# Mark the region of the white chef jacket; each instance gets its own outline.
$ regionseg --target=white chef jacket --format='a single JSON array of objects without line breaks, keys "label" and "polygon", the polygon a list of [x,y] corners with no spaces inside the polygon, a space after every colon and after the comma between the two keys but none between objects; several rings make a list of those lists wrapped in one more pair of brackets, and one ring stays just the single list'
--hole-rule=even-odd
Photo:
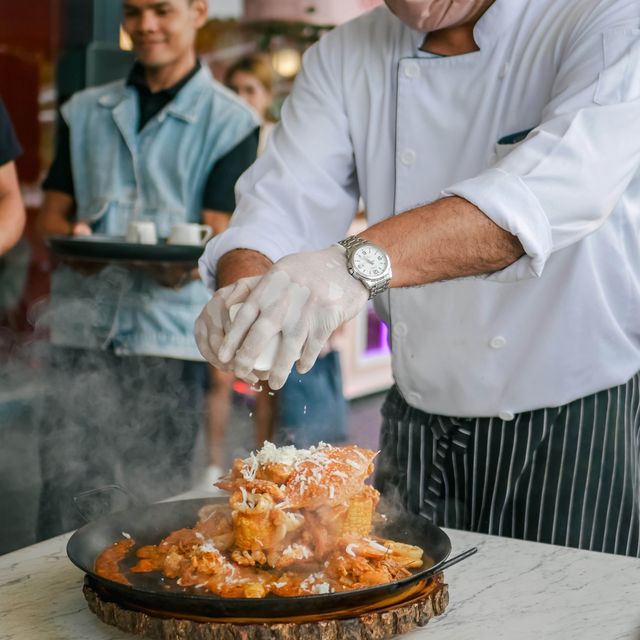
[{"label": "white chef jacket", "polygon": [[479,51],[458,56],[435,58],[418,51],[425,36],[408,28],[383,6],[330,32],[305,54],[303,67],[265,153],[237,184],[238,206],[228,230],[208,244],[201,271],[210,283],[218,258],[234,248],[255,249],[275,261],[292,252],[320,249],[345,236],[362,195],[370,224],[446,195],[458,195],[475,204],[498,225],[519,237],[526,254],[512,265],[492,275],[391,290],[378,299],[378,310],[390,325],[393,371],[400,391],[410,405],[429,412],[464,417],[498,416],[507,420],[520,411],[557,406],[627,381],[640,367],[640,3],[636,0],[496,0],[474,28]]}]

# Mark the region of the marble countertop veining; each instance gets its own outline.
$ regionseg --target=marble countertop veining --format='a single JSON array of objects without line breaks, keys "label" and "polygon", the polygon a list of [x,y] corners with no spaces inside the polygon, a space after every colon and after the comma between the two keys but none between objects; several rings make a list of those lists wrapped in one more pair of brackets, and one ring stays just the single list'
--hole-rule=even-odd
[{"label": "marble countertop veining", "polygon": [[[432,621],[425,627],[404,636],[405,640],[503,640],[640,640],[640,560],[476,534],[448,530],[456,554],[471,546],[479,546],[478,554],[445,571],[450,593],[450,604],[444,615]],[[83,574],[67,560],[65,546],[69,536],[65,535],[0,557],[0,640],[130,640],[134,637],[103,624],[88,609],[81,591]]]}]

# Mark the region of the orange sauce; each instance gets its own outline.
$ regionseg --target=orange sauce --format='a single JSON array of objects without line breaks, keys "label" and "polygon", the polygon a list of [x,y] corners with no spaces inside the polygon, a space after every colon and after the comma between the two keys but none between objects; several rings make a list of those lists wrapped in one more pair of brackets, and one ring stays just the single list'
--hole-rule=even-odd
[{"label": "orange sauce", "polygon": [[104,578],[129,586],[132,585],[119,568],[119,564],[126,556],[135,543],[133,539],[126,539],[126,538],[113,544],[105,549],[97,558],[95,564],[95,570],[97,574]]}]

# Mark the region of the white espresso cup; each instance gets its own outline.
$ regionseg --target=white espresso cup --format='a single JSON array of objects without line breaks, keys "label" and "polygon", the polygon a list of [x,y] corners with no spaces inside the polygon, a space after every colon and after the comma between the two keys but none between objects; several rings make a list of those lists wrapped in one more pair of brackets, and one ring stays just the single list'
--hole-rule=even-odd
[{"label": "white espresso cup", "polygon": [[151,221],[131,221],[128,226],[126,238],[127,242],[145,244],[157,244],[157,236],[155,223]]},{"label": "white espresso cup", "polygon": [[167,241],[168,244],[187,245],[202,245],[208,241],[213,235],[213,229],[208,225],[193,223],[180,223],[172,226],[170,235]]}]

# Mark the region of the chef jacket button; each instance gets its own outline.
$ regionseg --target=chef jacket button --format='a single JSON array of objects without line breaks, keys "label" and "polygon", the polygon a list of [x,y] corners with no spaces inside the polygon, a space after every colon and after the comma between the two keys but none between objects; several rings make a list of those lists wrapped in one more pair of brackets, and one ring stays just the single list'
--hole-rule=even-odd
[{"label": "chef jacket button", "polygon": [[510,421],[514,419],[514,413],[511,412],[506,410],[504,410],[499,412],[498,416],[501,420],[506,421]]},{"label": "chef jacket button", "polygon": [[407,400],[408,404],[413,405],[417,405],[419,404],[421,400],[421,396],[419,393],[415,392],[412,391],[407,394]]},{"label": "chef jacket button", "polygon": [[507,343],[506,339],[502,336],[494,336],[489,342],[490,347],[494,349],[499,349],[503,348],[506,344]]},{"label": "chef jacket button", "polygon": [[400,158],[402,163],[405,165],[411,165],[415,162],[416,158],[416,152],[411,149],[405,149],[402,153]]},{"label": "chef jacket button", "polygon": [[408,333],[408,328],[406,324],[402,322],[394,322],[393,325],[393,336],[400,338],[406,337]]},{"label": "chef jacket button", "polygon": [[404,73],[407,78],[416,78],[419,74],[419,67],[417,63],[413,62],[408,62],[404,68]]}]

